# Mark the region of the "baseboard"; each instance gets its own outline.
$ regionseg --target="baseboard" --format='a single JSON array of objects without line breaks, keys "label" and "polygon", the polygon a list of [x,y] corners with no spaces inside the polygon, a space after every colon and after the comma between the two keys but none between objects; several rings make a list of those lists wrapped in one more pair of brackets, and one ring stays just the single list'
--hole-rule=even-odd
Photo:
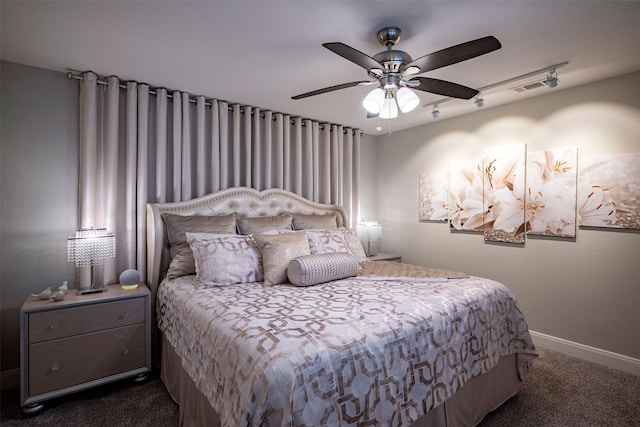
[{"label": "baseboard", "polygon": [[536,346],[560,352],[564,354],[582,359],[635,375],[640,376],[640,359],[638,359],[574,342],[533,331],[529,331]]},{"label": "baseboard", "polygon": [[7,370],[0,372],[0,390],[7,390],[14,389],[19,387],[20,379],[20,369],[18,368]]}]

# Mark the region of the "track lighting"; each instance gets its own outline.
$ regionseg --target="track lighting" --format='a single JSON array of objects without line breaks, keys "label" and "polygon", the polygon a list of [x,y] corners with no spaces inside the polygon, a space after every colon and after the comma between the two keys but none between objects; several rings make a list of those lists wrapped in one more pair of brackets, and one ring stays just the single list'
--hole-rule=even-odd
[{"label": "track lighting", "polygon": [[483,107],[484,103],[484,100],[481,93],[480,94],[479,92],[474,101],[475,105],[479,108]]},{"label": "track lighting", "polygon": [[[481,87],[477,88],[478,92],[474,100],[474,104],[479,108],[484,105],[484,100],[482,94],[482,92],[529,78],[538,75],[546,73],[546,77],[545,80],[537,80],[536,83],[537,87],[541,87],[542,83],[550,88],[555,88],[558,84],[559,80],[557,74],[557,70],[568,65],[568,62],[563,62],[552,65],[504,80]],[[439,114],[438,106],[440,104],[455,100],[457,98],[449,98],[451,97],[438,99],[430,103],[421,105],[425,108],[432,106],[433,108],[432,114],[434,118],[437,118]]]},{"label": "track lighting", "polygon": [[548,86],[550,88],[554,88],[557,86],[558,82],[557,73],[556,69],[552,69],[548,74],[546,79],[544,80],[544,84]]}]

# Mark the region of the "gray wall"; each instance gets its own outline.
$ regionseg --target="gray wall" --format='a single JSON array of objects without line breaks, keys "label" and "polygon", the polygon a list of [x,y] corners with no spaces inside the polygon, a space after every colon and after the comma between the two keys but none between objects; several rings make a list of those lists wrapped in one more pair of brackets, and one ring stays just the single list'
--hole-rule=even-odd
[{"label": "gray wall", "polygon": [[66,238],[76,230],[77,216],[78,110],[78,82],[67,80],[65,74],[2,61],[0,71],[1,108],[0,229],[1,371],[19,368],[19,310],[29,293],[37,293],[48,286],[58,286],[66,279],[75,287],[75,266],[66,260]]},{"label": "gray wall", "polygon": [[[446,103],[441,106],[441,119],[427,125],[378,137],[376,158],[377,218],[383,225],[382,251],[401,254],[405,261],[426,266],[449,268],[495,279],[507,285],[516,295],[532,330],[571,341],[640,359],[640,334],[637,329],[640,322],[640,232],[579,229],[575,241],[529,238],[523,247],[483,243],[483,235],[451,233],[445,223],[418,222],[418,178],[420,172],[444,170],[455,161],[481,158],[485,147],[525,142],[528,150],[537,151],[551,148],[578,147],[579,159],[589,156],[640,152],[640,71],[632,74],[570,89],[549,91],[545,95],[500,107],[486,108],[461,117],[446,119]],[[490,106],[490,96],[484,105]]]}]

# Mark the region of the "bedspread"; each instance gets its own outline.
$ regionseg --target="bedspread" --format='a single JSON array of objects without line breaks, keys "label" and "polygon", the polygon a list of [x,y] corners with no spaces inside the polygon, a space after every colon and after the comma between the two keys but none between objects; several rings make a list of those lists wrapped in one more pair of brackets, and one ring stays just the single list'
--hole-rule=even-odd
[{"label": "bedspread", "polygon": [[468,380],[486,372],[496,365],[500,356],[521,352],[536,353],[524,317],[510,291],[501,283],[478,277],[447,279],[451,272],[439,271],[407,273],[408,269],[401,264],[380,262],[378,266],[384,277],[378,275],[369,262],[359,276],[304,288],[287,285],[264,286],[259,282],[198,290],[192,275],[161,283],[158,294],[158,325],[181,359],[185,369],[219,414],[224,426],[349,426],[361,425],[406,426],[448,399]]}]

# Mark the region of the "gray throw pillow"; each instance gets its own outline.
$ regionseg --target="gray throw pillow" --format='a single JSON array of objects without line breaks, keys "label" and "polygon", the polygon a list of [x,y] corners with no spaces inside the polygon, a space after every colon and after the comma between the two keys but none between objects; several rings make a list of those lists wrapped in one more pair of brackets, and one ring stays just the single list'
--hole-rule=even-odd
[{"label": "gray throw pillow", "polygon": [[275,216],[265,216],[238,218],[238,229],[240,234],[246,235],[258,233],[262,233],[272,231],[281,231],[292,230],[292,216],[290,213],[286,213]]},{"label": "gray throw pillow", "polygon": [[167,278],[174,278],[186,275],[195,274],[195,263],[192,250],[187,241],[186,232],[199,233],[226,234],[236,234],[236,213],[226,215],[210,216],[186,216],[170,214],[164,214],[163,217],[167,227],[167,233],[170,245],[171,259],[167,274]]},{"label": "gray throw pillow", "polygon": [[337,228],[337,218],[335,213],[327,214],[302,214],[294,213],[292,222],[293,224],[293,229],[297,230],[318,229],[333,229]]}]

